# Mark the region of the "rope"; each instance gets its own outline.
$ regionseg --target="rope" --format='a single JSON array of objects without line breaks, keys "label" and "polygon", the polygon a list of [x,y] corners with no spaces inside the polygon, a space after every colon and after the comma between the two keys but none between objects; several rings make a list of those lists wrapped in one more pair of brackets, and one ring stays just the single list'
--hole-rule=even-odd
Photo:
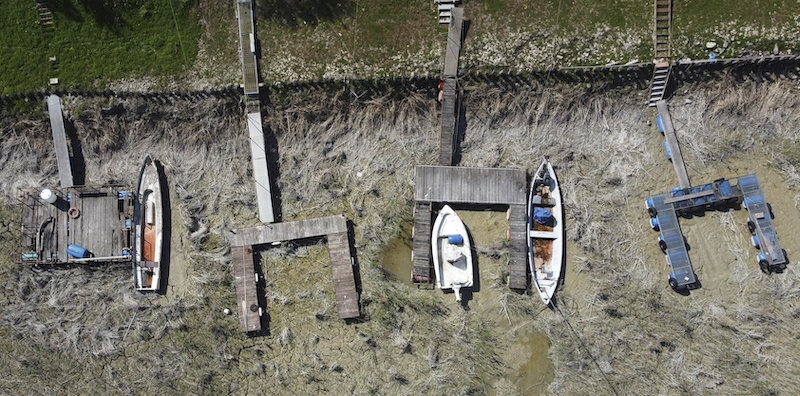
[{"label": "rope", "polygon": [[569,329],[574,338],[576,338],[578,342],[583,348],[591,359],[595,364],[598,370],[608,384],[610,388],[614,395],[619,396],[618,392],[611,381],[605,374],[600,367],[598,362],[592,354],[589,349],[569,322],[565,314],[559,309],[557,305],[552,304],[554,310],[558,312]]},{"label": "rope", "polygon": [[169,0],[170,7],[172,12],[174,23],[175,23],[176,31],[179,41],[179,43],[184,60],[184,65],[188,67],[187,57],[186,56],[184,48],[182,44],[182,42],[178,26],[177,20],[172,3],[172,0]]}]

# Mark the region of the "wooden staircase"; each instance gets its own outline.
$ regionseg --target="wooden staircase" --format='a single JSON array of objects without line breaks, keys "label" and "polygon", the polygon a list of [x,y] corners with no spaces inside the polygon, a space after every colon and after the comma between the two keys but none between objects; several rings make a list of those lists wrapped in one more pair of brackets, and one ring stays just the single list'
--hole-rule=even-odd
[{"label": "wooden staircase", "polygon": [[655,0],[655,59],[658,61],[667,59],[671,57],[671,19],[672,9],[671,11],[672,0]]},{"label": "wooden staircase", "polygon": [[438,20],[440,25],[449,25],[452,18],[452,12],[453,8],[457,7],[461,2],[460,0],[435,0],[435,4],[437,4],[438,12]]},{"label": "wooden staircase", "polygon": [[655,107],[657,102],[664,99],[665,93],[669,79],[670,67],[671,67],[669,62],[660,62],[655,65],[653,78],[651,82],[651,87],[650,96],[648,102],[648,106]]},{"label": "wooden staircase", "polygon": [[42,26],[47,30],[53,30],[54,26],[53,25],[53,17],[48,4],[46,1],[36,1],[39,17],[39,21]]}]

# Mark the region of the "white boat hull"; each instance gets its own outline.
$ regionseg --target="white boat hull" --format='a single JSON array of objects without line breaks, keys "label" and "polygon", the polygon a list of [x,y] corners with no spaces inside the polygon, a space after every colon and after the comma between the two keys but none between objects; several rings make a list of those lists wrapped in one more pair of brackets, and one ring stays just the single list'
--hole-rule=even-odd
[{"label": "white boat hull", "polygon": [[164,221],[163,200],[159,170],[155,162],[149,154],[145,160],[140,175],[139,188],[134,205],[133,236],[134,278],[136,290],[145,291],[156,291],[160,289]]},{"label": "white boat hull", "polygon": [[[436,279],[436,288],[441,289],[453,289],[456,295],[456,300],[461,301],[460,288],[473,287],[473,261],[468,233],[463,223],[456,213],[446,204],[440,211],[433,227],[432,236],[432,248],[434,268]],[[459,236],[461,243],[451,243],[451,239],[457,240],[458,238],[447,238],[451,236]]]},{"label": "white boat hull", "polygon": [[[553,296],[560,281],[564,255],[564,237],[562,199],[560,190],[556,176],[549,161],[545,159],[536,172],[530,189],[528,212],[528,236],[529,264],[535,288],[546,305],[551,304]],[[544,224],[536,221],[534,214],[538,207],[540,211],[548,210],[552,218]]]}]

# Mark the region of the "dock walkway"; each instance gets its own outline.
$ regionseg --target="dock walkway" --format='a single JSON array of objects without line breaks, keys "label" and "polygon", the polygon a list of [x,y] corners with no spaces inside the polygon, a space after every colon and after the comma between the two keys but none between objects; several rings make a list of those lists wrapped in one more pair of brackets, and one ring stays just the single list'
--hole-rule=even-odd
[{"label": "dock walkway", "polygon": [[[235,247],[248,247],[292,240],[325,236],[327,237],[339,317],[343,319],[355,318],[360,316],[359,299],[356,284],[354,264],[346,217],[339,215],[290,222],[276,223],[253,227],[234,229],[230,238],[231,245]],[[241,293],[237,288],[237,294]]]},{"label": "dock walkway", "polygon": [[674,169],[677,175],[679,184],[681,188],[688,188],[691,186],[684,161],[674,128],[672,123],[667,104],[665,100],[659,100],[656,104],[659,114],[661,118],[667,143],[672,157],[672,161]]},{"label": "dock walkway", "polygon": [[234,278],[234,284],[237,295],[237,302],[239,313],[239,320],[241,329],[245,332],[257,332],[262,330],[261,317],[263,313],[263,309],[259,304],[257,292],[257,276],[255,270],[253,252],[252,246],[232,246],[231,249],[232,260],[231,265]]},{"label": "dock walkway", "polygon": [[47,99],[48,109],[57,160],[61,188],[70,188],[74,186],[70,157],[69,150],[67,143],[66,131],[61,104],[60,97],[51,94]]},{"label": "dock walkway", "polygon": [[259,93],[257,67],[255,54],[256,50],[255,45],[255,34],[252,3],[250,0],[237,0],[237,15],[240,43],[240,53],[242,68],[244,87],[244,94],[249,95]]},{"label": "dock walkway", "polygon": [[458,71],[458,60],[460,55],[463,23],[463,8],[454,6],[451,10],[448,32],[444,70],[442,78],[442,117],[439,165],[453,165],[454,150],[456,144],[458,113],[457,79]]},{"label": "dock walkway", "polygon": [[509,287],[516,289],[527,289],[527,250],[526,231],[527,222],[526,203],[527,195],[525,170],[519,169],[489,168],[474,168],[443,166],[416,166],[415,205],[415,220],[413,238],[413,269],[412,278],[417,281],[430,280],[431,250],[431,220],[434,206],[441,203],[498,206],[506,206],[510,211],[509,215],[511,239],[509,268],[510,274]]}]

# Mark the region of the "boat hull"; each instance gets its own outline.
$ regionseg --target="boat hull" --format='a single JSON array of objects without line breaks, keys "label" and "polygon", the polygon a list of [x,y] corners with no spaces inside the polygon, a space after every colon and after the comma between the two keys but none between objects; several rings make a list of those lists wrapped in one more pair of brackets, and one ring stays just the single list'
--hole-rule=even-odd
[{"label": "boat hull", "polygon": [[142,291],[156,291],[160,289],[164,222],[163,199],[160,174],[157,162],[148,154],[141,169],[138,191],[134,204],[133,239],[134,275],[135,289]]},{"label": "boat hull", "polygon": [[453,289],[456,294],[456,299],[460,302],[460,288],[473,286],[473,261],[468,233],[463,223],[456,213],[446,204],[440,211],[433,227],[432,236],[432,250],[437,289]]},{"label": "boat hull", "polygon": [[532,183],[529,197],[528,216],[528,236],[529,264],[535,288],[545,304],[550,304],[560,281],[564,256],[564,238],[562,200],[557,178],[549,161],[545,159],[537,170]]}]

